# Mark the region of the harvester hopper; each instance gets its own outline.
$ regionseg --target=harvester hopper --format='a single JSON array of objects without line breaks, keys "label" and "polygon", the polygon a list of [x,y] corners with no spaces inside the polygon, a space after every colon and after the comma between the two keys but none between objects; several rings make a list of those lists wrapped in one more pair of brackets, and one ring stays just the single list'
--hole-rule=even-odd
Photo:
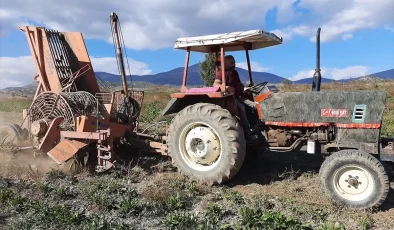
[{"label": "harvester hopper", "polygon": [[[146,135],[141,138],[137,135],[139,116],[143,100],[144,92],[133,90],[128,88],[123,62],[121,39],[119,35],[119,22],[116,14],[111,14],[111,22],[118,61],[122,67],[122,89],[114,89],[97,79],[81,32],[60,32],[42,27],[24,26],[20,29],[25,33],[36,68],[37,72],[35,79],[38,83],[37,89],[30,108],[23,111],[23,125],[11,124],[3,125],[0,129],[1,144],[14,144],[19,142],[27,135],[31,141],[31,147],[45,153],[60,165],[71,161],[81,163],[81,159],[97,159],[96,171],[100,172],[107,170],[112,167],[115,161],[115,147],[133,138],[144,145],[157,147],[152,149],[164,150],[160,141],[151,143]],[[96,153],[92,155],[92,151]]]}]

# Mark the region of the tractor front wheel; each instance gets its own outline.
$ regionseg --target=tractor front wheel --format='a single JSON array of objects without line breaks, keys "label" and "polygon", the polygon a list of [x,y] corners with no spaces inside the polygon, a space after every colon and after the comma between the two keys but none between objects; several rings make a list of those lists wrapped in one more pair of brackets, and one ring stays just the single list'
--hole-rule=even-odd
[{"label": "tractor front wheel", "polygon": [[175,116],[169,128],[168,137],[168,153],[172,160],[173,165],[182,173],[195,180],[209,185],[222,183],[232,178],[239,170],[243,164],[246,152],[246,143],[242,128],[230,112],[217,105],[206,103],[197,103],[186,107]]},{"label": "tractor front wheel", "polygon": [[333,202],[345,206],[352,209],[368,209],[378,206],[383,203],[387,196],[389,188],[389,183],[387,174],[383,166],[376,158],[369,154],[355,150],[342,150],[331,155],[325,160],[320,169],[320,181],[324,191]]}]

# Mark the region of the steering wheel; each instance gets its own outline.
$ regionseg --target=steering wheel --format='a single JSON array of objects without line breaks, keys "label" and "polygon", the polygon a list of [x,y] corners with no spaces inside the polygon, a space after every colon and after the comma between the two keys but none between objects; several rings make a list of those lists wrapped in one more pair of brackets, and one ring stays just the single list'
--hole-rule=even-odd
[{"label": "steering wheel", "polygon": [[250,92],[254,94],[259,94],[260,92],[264,87],[264,86],[268,84],[268,82],[261,82],[263,83],[259,83],[250,87],[245,90],[245,92]]}]

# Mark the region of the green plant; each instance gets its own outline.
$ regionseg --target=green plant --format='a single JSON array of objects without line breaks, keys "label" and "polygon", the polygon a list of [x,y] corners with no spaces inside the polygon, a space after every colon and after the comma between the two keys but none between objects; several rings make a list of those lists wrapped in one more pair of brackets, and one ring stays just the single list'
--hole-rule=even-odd
[{"label": "green plant", "polygon": [[216,58],[215,53],[210,53],[205,55],[205,59],[204,61],[199,63],[200,69],[200,74],[201,78],[203,81],[205,86],[212,86],[214,82],[216,75],[216,71],[215,62]]},{"label": "green plant", "polygon": [[244,202],[244,200],[241,194],[240,193],[235,191],[230,188],[223,187],[221,191],[222,191],[222,194],[223,198],[224,198],[235,203],[236,204],[243,204]]},{"label": "green plant", "polygon": [[218,229],[218,225],[219,223],[222,219],[224,215],[224,212],[220,207],[213,203],[209,203],[206,211],[198,227],[199,230],[209,230]]},{"label": "green plant", "polygon": [[198,220],[196,216],[187,212],[176,211],[168,214],[162,223],[163,223],[163,225],[169,229],[173,230],[178,229],[186,229],[190,228],[192,229],[196,227],[198,223]]},{"label": "green plant", "polygon": [[366,216],[367,217],[362,217],[357,220],[357,224],[360,230],[367,230],[371,227],[373,223],[371,219],[370,218]]},{"label": "green plant", "polygon": [[295,230],[307,230],[312,229],[309,224],[304,224],[301,222],[290,217],[286,217],[283,213],[264,210],[259,208],[258,209],[254,209],[247,207],[242,207],[239,212],[240,218],[239,228],[246,229],[259,229],[278,230],[282,229]]},{"label": "green plant", "polygon": [[142,107],[141,116],[141,122],[149,123],[154,121],[160,114],[161,110],[160,106],[158,102],[154,102],[146,104]]},{"label": "green plant", "polygon": [[132,196],[127,196],[127,197],[122,199],[122,200],[117,206],[117,207],[121,212],[124,215],[136,215],[140,214],[143,210],[143,207],[139,199]]},{"label": "green plant", "polygon": [[181,196],[179,196],[178,194],[175,196],[168,196],[164,201],[165,207],[166,205],[167,210],[172,211],[181,209],[185,207],[185,203]]},{"label": "green plant", "polygon": [[327,221],[326,221],[323,226],[322,226],[320,230],[344,230],[345,228],[345,226],[343,224],[339,223],[333,223],[333,221],[331,220]]}]

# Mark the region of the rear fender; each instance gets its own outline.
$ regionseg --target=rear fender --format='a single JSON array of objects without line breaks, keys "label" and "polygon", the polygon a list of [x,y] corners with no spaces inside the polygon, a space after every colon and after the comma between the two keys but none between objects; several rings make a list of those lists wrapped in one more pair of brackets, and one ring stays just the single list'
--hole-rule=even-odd
[{"label": "rear fender", "polygon": [[207,95],[188,95],[181,98],[173,98],[168,102],[166,106],[163,110],[161,114],[163,116],[169,115],[177,113],[186,107],[193,104],[200,103],[209,103],[218,105],[225,109],[229,110],[229,111],[233,116],[238,115],[238,113],[234,97],[232,95],[226,96],[219,98],[214,98],[210,97]]}]

